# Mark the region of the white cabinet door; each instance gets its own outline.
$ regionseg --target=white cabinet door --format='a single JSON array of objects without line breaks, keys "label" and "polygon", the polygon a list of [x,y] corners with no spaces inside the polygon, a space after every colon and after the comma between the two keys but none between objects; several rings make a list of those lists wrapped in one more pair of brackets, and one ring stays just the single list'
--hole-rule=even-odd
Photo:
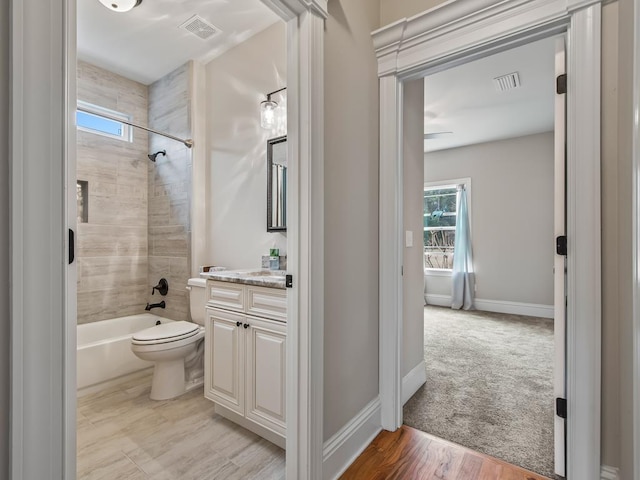
[{"label": "white cabinet door", "polygon": [[207,323],[205,331],[206,338],[207,354],[205,358],[208,372],[205,376],[205,396],[211,400],[232,410],[244,416],[244,367],[245,351],[244,332],[245,316],[214,309],[207,309]]},{"label": "white cabinet door", "polygon": [[246,412],[246,417],[267,428],[281,435],[285,435],[285,423],[286,335],[286,324],[249,317],[245,317],[250,326],[246,332],[246,393],[247,397]]}]

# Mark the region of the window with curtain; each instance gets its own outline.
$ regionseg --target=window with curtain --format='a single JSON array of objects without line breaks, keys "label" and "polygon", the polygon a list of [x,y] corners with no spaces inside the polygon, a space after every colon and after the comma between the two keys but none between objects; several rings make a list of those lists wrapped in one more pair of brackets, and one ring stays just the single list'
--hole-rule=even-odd
[{"label": "window with curtain", "polygon": [[455,249],[455,234],[458,210],[457,201],[457,184],[464,184],[468,190],[470,186],[470,179],[461,179],[449,180],[442,182],[433,182],[425,183],[423,207],[424,218],[423,222],[424,232],[423,238],[424,252],[424,269],[450,272],[453,267],[453,260]]}]

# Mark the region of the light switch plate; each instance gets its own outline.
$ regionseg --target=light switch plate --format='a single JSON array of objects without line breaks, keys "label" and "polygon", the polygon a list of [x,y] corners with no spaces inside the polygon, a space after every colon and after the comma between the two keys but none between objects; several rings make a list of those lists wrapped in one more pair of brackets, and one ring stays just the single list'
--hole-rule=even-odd
[{"label": "light switch plate", "polygon": [[413,232],[411,231],[405,231],[405,246],[408,247],[412,247],[413,245]]}]

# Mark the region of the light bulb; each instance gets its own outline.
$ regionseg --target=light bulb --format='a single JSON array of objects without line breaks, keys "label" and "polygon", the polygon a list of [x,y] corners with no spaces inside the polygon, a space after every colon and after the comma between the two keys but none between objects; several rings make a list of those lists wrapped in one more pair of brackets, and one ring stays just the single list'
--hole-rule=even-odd
[{"label": "light bulb", "polygon": [[275,125],[275,110],[277,106],[277,103],[268,99],[268,100],[261,102],[261,127],[265,129],[272,129]]}]

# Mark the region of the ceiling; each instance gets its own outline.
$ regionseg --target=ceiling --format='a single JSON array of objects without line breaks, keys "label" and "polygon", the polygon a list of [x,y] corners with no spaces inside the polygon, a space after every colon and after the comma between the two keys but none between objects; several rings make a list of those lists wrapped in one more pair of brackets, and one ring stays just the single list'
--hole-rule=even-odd
[{"label": "ceiling", "polygon": [[[554,67],[556,38],[547,38],[465,64],[425,77],[425,133],[454,132],[423,141],[425,152],[433,151],[545,132],[553,130],[555,78]],[[519,72],[521,87],[503,92],[498,92],[492,79],[513,72]]]},{"label": "ceiling", "polygon": [[[97,0],[78,1],[77,12],[78,58],[144,84],[152,83],[191,59],[207,62],[278,21],[278,17],[259,0],[143,0],[141,5],[126,13],[117,13],[106,8]],[[178,27],[197,13],[220,31],[207,40],[203,40],[191,33]]]}]

